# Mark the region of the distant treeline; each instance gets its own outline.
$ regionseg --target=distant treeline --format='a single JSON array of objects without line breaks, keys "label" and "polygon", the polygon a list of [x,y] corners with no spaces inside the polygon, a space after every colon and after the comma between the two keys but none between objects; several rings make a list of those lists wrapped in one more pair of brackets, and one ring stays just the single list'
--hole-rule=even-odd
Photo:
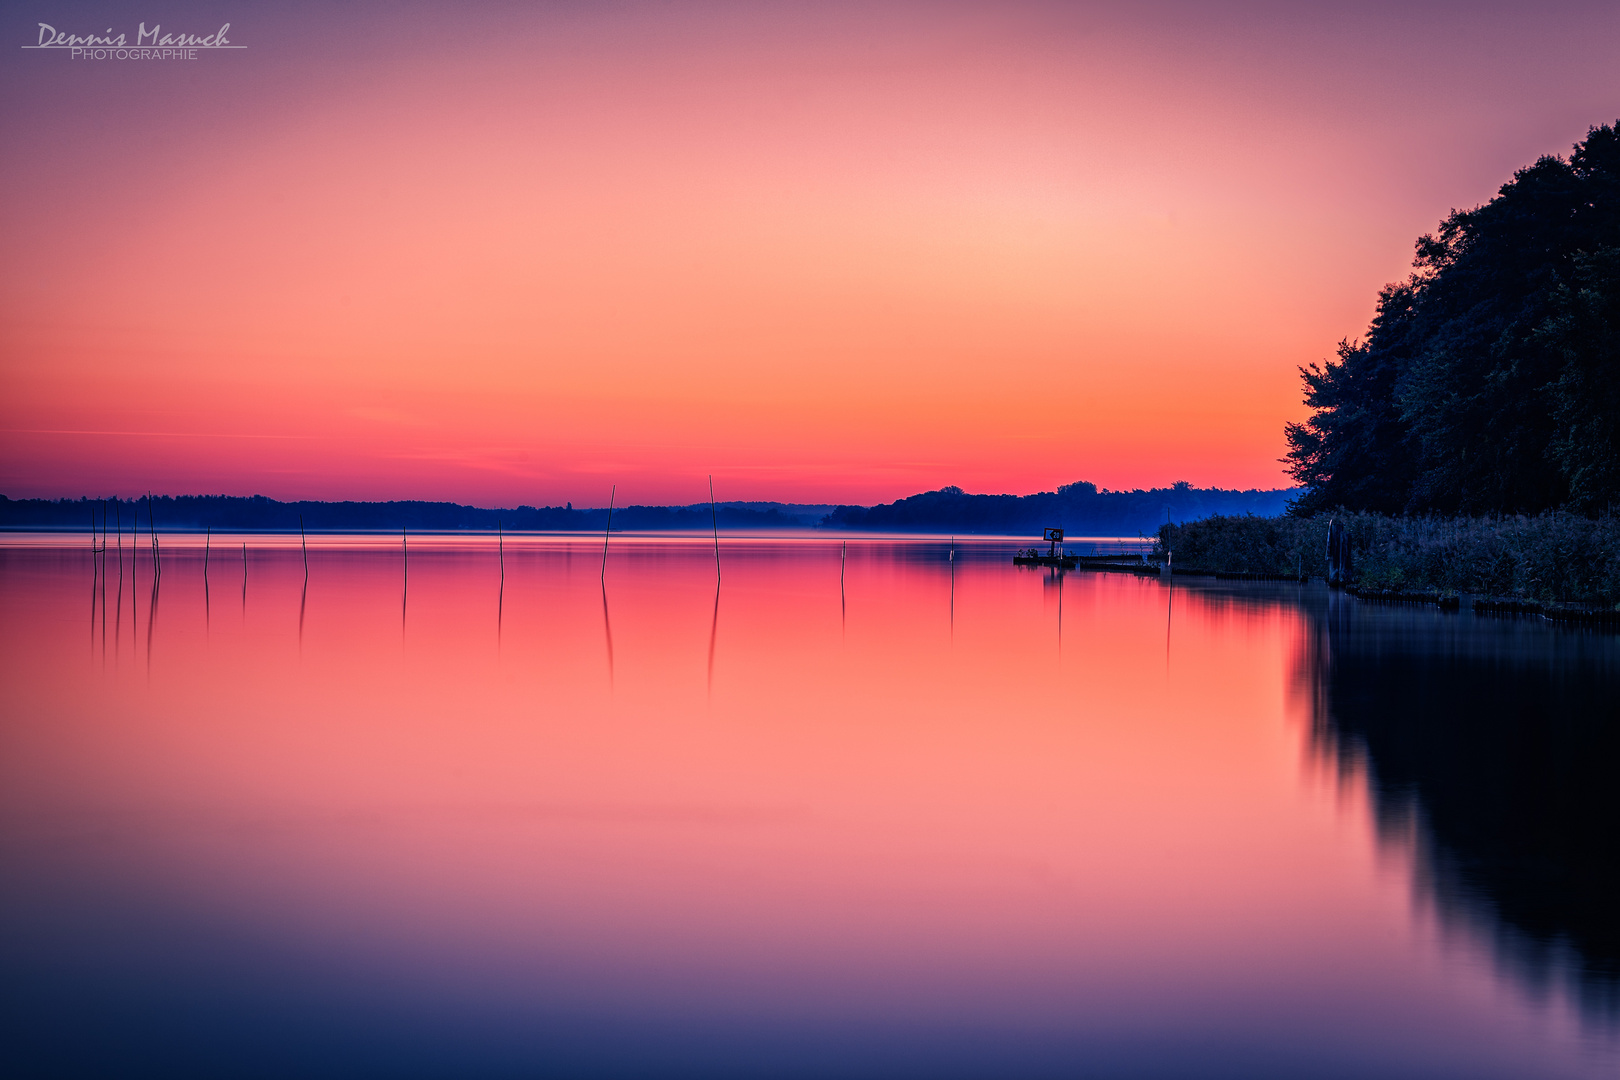
[{"label": "distant treeline", "polygon": [[826,526],[880,531],[1037,534],[1045,527],[1062,527],[1071,535],[1121,536],[1154,535],[1161,524],[1199,519],[1213,514],[1274,516],[1283,513],[1294,492],[1290,490],[1237,490],[1194,488],[1184,481],[1167,488],[1109,491],[1087,482],[1074,482],[1052,491],[1023,496],[969,494],[954,486],[871,507],[840,506],[825,518]]},{"label": "distant treeline", "polygon": [[[495,531],[498,527],[513,531],[602,531],[608,523],[607,508],[531,507],[487,509],[446,502],[409,501],[367,502],[278,501],[262,496],[216,496],[161,496],[131,500],[108,499],[12,500],[0,495],[0,528],[89,529],[92,513],[99,522],[105,504],[109,530],[121,522],[127,529],[137,520],[144,531],[154,519],[158,530],[283,531],[304,528],[311,531]],[[760,503],[724,503],[717,507],[719,526],[732,529],[805,528],[819,523],[831,506]],[[712,527],[711,507],[706,504],[685,507],[629,506],[613,510],[612,528],[630,530],[700,530]]]},{"label": "distant treeline", "polygon": [[1620,505],[1620,136],[1619,125],[1593,128],[1568,159],[1549,156],[1518,172],[1488,204],[1450,214],[1435,234],[1418,239],[1412,276],[1383,288],[1365,340],[1341,342],[1337,358],[1302,370],[1311,418],[1286,427],[1291,474],[1307,489],[1294,508],[1300,515],[1341,508],[1387,513],[1504,514],[1567,508],[1590,515]]},{"label": "distant treeline", "polygon": [[[1047,526],[1064,528],[1072,535],[1153,535],[1159,525],[1218,514],[1281,514],[1291,493],[1287,491],[1196,489],[1184,482],[1168,488],[1114,492],[1081,482],[1033,495],[969,495],[954,486],[873,507],[751,502],[718,504],[718,524],[724,530],[760,530],[815,527],[888,531],[1037,534]],[[460,531],[600,531],[607,527],[607,508],[539,507],[488,509],[443,502],[282,502],[261,496],[243,497],[218,495],[117,499],[12,500],[0,495],[0,529],[86,529],[106,511],[108,528],[156,525],[158,530],[281,531],[303,528],[310,531]],[[627,506],[613,510],[613,529],[642,531],[708,530],[712,525],[710,506]]]}]

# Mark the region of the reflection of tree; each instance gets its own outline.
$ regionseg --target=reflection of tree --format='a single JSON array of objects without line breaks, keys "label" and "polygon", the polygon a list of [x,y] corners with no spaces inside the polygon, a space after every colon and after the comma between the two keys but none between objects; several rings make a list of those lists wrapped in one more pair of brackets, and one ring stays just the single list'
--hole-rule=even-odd
[{"label": "reflection of tree", "polygon": [[1620,640],[1519,621],[1432,615],[1362,607],[1348,601],[1315,611],[1300,667],[1311,693],[1316,742],[1339,761],[1365,760],[1381,824],[1415,820],[1422,826],[1420,877],[1430,881],[1442,915],[1482,927],[1496,940],[1503,961],[1534,988],[1568,971],[1590,1018],[1614,1025],[1620,1018],[1620,724]]}]

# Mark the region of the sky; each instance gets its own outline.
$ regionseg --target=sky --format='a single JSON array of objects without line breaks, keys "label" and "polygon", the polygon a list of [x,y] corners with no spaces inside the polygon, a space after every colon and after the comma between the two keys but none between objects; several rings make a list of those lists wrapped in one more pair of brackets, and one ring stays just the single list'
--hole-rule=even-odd
[{"label": "sky", "polygon": [[[1365,331],[1379,287],[1408,273],[1414,240],[1451,211],[1485,202],[1515,171],[1620,117],[1620,4],[1528,5],[699,3],[77,4],[7,0],[0,26],[0,492],[12,498],[169,492],[337,499],[431,498],[486,505],[674,503],[720,498],[871,504],[954,483],[972,491],[1027,493],[1082,479],[1104,486],[1285,487],[1283,424],[1304,417],[1298,369]],[[181,60],[84,60],[37,45],[42,22],[69,34],[216,33],[239,47]]]}]

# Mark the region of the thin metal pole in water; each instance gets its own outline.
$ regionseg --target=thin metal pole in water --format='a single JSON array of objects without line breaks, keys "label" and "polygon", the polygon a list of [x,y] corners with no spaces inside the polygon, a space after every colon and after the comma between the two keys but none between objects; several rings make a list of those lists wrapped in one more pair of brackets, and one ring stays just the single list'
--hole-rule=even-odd
[{"label": "thin metal pole in water", "polygon": [[498,547],[500,567],[500,581],[503,588],[504,586],[504,534],[502,522],[498,519]]},{"label": "thin metal pole in water", "polygon": [[720,560],[720,554],[718,543],[717,510],[714,498],[712,478],[712,474],[709,474],[709,482],[711,497],[711,511],[714,534],[714,541],[717,577],[717,583],[721,578]]},{"label": "thin metal pole in water", "polygon": [[132,524],[131,569],[132,636],[132,649],[138,650],[139,637],[138,630],[138,597],[136,591],[138,580],[137,549],[138,525],[138,499],[131,502],[135,509]]},{"label": "thin metal pole in water", "polygon": [[406,535],[406,529],[402,526],[402,544],[403,566],[403,583],[404,587],[408,592],[408,543]]},{"label": "thin metal pole in water", "polygon": [[154,501],[149,490],[148,497],[149,523],[149,535],[151,542],[154,571],[154,580],[161,575],[161,564],[158,543],[155,533],[155,526]]},{"label": "thin metal pole in water", "polygon": [[211,525],[206,527],[205,536],[205,558],[203,570],[206,584],[207,577],[211,544]]},{"label": "thin metal pole in water", "polygon": [[307,549],[307,540],[305,536],[304,523],[301,513],[299,517],[300,523],[301,547],[303,555],[304,573],[304,577],[307,584],[308,572]]},{"label": "thin metal pole in water", "polygon": [[604,536],[604,545],[600,579],[605,583],[605,570],[608,545],[611,529],[611,517],[616,495],[616,483],[610,492],[610,505],[608,509],[607,524]]}]

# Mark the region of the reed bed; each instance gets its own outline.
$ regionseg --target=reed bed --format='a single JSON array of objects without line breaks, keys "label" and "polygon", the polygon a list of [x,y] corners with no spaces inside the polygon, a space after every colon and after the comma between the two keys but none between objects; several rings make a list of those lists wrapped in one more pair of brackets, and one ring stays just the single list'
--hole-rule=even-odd
[{"label": "reed bed", "polygon": [[1363,588],[1408,592],[1472,593],[1552,604],[1581,604],[1620,608],[1620,518],[1608,515],[1593,519],[1562,511],[1542,515],[1474,518],[1396,517],[1367,513],[1289,517],[1219,516],[1161,527],[1155,552],[1162,559],[1169,553],[1175,567],[1232,573],[1323,576],[1328,524],[1337,515],[1349,534],[1357,583]]}]

